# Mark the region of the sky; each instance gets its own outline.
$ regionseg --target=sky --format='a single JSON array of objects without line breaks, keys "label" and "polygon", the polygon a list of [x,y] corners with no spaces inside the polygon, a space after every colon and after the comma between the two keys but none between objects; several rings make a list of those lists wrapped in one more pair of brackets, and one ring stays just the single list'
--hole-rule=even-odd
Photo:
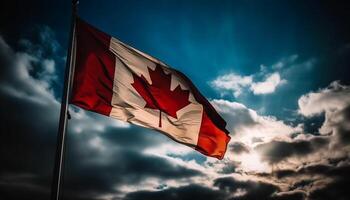
[{"label": "sky", "polygon": [[[345,1],[286,1],[268,0],[264,1],[164,0],[119,1],[105,0],[97,1],[81,0],[78,9],[79,16],[101,30],[138,49],[157,58],[187,75],[227,122],[231,138],[224,160],[206,157],[190,148],[177,143],[158,132],[142,128],[70,106],[71,117],[69,121],[64,170],[63,199],[86,200],[178,200],[197,199],[220,200],[308,200],[349,199],[350,168],[350,4]],[[1,1],[0,15],[0,199],[49,199],[56,139],[70,24],[70,1],[23,1]]]}]

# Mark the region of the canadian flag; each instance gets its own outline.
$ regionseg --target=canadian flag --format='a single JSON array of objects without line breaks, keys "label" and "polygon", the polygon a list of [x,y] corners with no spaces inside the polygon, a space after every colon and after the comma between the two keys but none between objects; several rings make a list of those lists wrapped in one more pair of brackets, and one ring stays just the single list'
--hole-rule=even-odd
[{"label": "canadian flag", "polygon": [[70,102],[82,108],[137,125],[157,130],[178,142],[191,147],[206,155],[222,159],[225,153],[230,137],[225,127],[226,123],[208,101],[185,75],[154,58],[134,48],[129,46],[99,30],[78,18],[76,22],[74,38],[75,51],[73,55],[75,56],[74,78]]}]

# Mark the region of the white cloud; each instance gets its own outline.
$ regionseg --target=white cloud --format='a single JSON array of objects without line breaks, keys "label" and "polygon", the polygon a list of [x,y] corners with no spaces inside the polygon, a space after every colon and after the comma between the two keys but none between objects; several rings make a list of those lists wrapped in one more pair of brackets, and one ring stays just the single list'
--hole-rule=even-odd
[{"label": "white cloud", "polygon": [[[13,66],[10,71],[5,72],[7,77],[1,80],[2,84],[1,83],[0,89],[11,95],[12,95],[18,98],[26,98],[35,102],[45,104],[59,104],[54,98],[54,94],[50,91],[50,82],[48,82],[41,77],[37,79],[31,76],[30,71],[33,67],[32,62],[37,62],[37,58],[33,57],[33,56],[26,53],[20,52],[15,53],[10,49],[9,55],[14,61]],[[45,79],[51,79],[47,74]]]},{"label": "white cloud", "polygon": [[214,88],[228,90],[232,91],[235,97],[238,97],[242,92],[243,88],[247,87],[252,84],[252,76],[241,76],[234,73],[230,73],[222,76],[217,77],[216,79],[211,82],[211,84]]},{"label": "white cloud", "polygon": [[235,102],[231,102],[226,100],[220,99],[215,99],[210,102],[215,106],[215,107],[223,116],[228,125],[226,126],[232,135],[232,141],[238,141],[252,147],[254,145],[263,142],[268,142],[272,140],[277,138],[282,139],[287,139],[291,134],[302,131],[301,127],[299,126],[294,127],[286,124],[283,121],[279,120],[272,116],[261,116],[255,111],[246,107],[245,105]]},{"label": "white cloud", "polygon": [[318,92],[311,92],[307,94],[302,96],[298,101],[299,109],[299,113],[307,117],[318,115],[325,112],[327,113],[332,112],[338,110],[344,109],[345,107],[350,105],[350,87],[342,85],[337,81],[333,81],[327,88],[319,90]]},{"label": "white cloud", "polygon": [[281,81],[280,74],[277,72],[275,72],[267,77],[264,81],[252,83],[250,88],[252,92],[256,95],[263,94],[267,94],[275,92],[276,88],[281,85],[287,82],[283,78]]},{"label": "white cloud", "polygon": [[332,142],[335,148],[339,148],[339,145],[350,144],[350,122],[349,124],[350,116],[350,86],[342,85],[338,81],[334,81],[327,88],[318,90],[317,92],[311,92],[301,97],[298,102],[299,106],[299,113],[306,117],[310,117],[324,113],[325,117],[325,121],[324,122],[319,130],[320,134],[334,136]]},{"label": "white cloud", "polygon": [[245,92],[251,92],[255,95],[264,95],[274,93],[281,86],[287,84],[287,78],[294,84],[300,84],[300,75],[311,70],[316,63],[316,59],[312,58],[302,62],[298,62],[298,55],[295,54],[281,59],[273,65],[268,66],[261,64],[259,70],[255,73],[245,76],[235,73],[230,73],[219,76],[209,83],[213,88],[217,90],[223,95],[227,94],[228,92],[233,94],[236,97],[238,97]]},{"label": "white cloud", "polygon": [[[230,73],[222,76],[217,77],[216,79],[210,82],[211,86],[212,86],[216,89],[226,91],[231,91],[235,97],[240,96],[245,89],[248,89],[254,93],[255,95],[268,94],[275,92],[276,88],[282,84],[286,83],[287,80],[281,79],[280,75],[277,71],[273,73],[264,75],[266,76],[265,80],[256,82],[252,79],[257,76],[257,74],[253,75],[246,76],[242,76],[234,73]],[[261,66],[261,73],[265,73],[265,67]]]}]

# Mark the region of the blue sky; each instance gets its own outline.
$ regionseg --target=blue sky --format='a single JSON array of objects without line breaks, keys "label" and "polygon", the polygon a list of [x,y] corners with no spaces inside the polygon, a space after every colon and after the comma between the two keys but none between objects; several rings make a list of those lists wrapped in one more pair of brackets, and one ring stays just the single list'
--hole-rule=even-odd
[{"label": "blue sky", "polygon": [[[225,158],[220,161],[206,157],[153,131],[126,124],[70,106],[72,118],[69,122],[67,158],[65,176],[65,199],[211,199],[216,200],[243,199],[347,199],[350,195],[348,191],[350,162],[349,151],[350,139],[350,81],[349,77],[350,31],[349,3],[345,1],[338,3],[330,1],[215,1],[205,0],[103,1],[81,0],[78,9],[79,16],[103,31],[134,47],[159,59],[187,75],[211,102],[225,119],[232,138]],[[0,87],[1,117],[0,154],[0,198],[11,199],[47,199],[50,191],[50,185],[68,38],[70,17],[70,1],[39,1],[9,2],[0,7]]]}]

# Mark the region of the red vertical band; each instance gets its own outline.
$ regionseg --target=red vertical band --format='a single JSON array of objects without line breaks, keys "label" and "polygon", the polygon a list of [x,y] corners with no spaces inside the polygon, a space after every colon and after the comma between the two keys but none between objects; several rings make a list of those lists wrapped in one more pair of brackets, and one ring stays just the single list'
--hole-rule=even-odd
[{"label": "red vertical band", "polygon": [[72,91],[71,102],[72,103],[82,108],[109,116],[111,109],[111,103],[113,92],[113,85],[115,69],[115,55],[109,51],[109,46],[111,37],[104,33],[89,25],[80,19],[78,19],[76,25],[76,55],[74,79]]},{"label": "red vertical band", "polygon": [[225,120],[221,117],[210,103],[199,91],[195,86],[190,79],[189,79],[182,73],[176,70],[177,75],[179,76],[188,84],[195,98],[199,103],[203,105],[203,111],[201,127],[200,128],[196,150],[204,154],[205,155],[215,157],[219,159],[223,158],[227,149],[227,146],[231,138],[230,139],[229,133],[226,129],[226,124]]},{"label": "red vertical band", "polygon": [[227,147],[227,145],[230,140],[230,136],[216,126],[211,120],[208,116],[206,112],[204,111],[203,113],[201,126],[200,128],[198,140],[196,148],[196,150],[206,155],[207,155],[221,159],[224,157]]}]

